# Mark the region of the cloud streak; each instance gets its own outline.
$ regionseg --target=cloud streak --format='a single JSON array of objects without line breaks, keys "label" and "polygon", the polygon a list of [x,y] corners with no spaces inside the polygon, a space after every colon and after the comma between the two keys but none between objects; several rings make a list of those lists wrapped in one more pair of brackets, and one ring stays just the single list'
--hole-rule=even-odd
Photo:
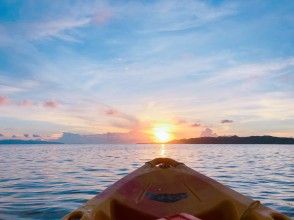
[{"label": "cloud streak", "polygon": [[57,38],[68,41],[78,42],[78,40],[70,31],[73,29],[84,27],[90,23],[91,19],[90,18],[72,19],[66,18],[64,19],[55,20],[40,22],[36,23],[27,25],[26,30],[27,28],[28,33],[27,33],[29,38],[34,40],[44,38]]}]

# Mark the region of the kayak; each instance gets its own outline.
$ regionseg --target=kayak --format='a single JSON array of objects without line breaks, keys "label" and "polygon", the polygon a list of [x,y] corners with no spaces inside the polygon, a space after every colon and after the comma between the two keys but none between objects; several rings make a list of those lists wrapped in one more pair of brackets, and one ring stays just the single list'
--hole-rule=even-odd
[{"label": "kayak", "polygon": [[192,169],[181,163],[169,158],[156,158],[118,181],[108,188],[93,198],[89,200],[86,204],[65,216],[63,220],[153,220],[157,219],[164,220],[247,220],[289,220],[290,218],[269,208],[262,205],[259,201],[255,201]]}]

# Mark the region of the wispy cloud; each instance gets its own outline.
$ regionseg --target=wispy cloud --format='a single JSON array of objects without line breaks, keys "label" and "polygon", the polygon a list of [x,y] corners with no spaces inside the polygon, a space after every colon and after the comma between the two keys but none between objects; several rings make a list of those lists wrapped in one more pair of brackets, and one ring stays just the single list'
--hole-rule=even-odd
[{"label": "wispy cloud", "polygon": [[291,58],[281,59],[272,60],[265,62],[254,63],[244,64],[238,65],[234,67],[228,68],[219,72],[218,74],[215,74],[208,78],[207,83],[212,84],[225,82],[232,81],[238,81],[249,82],[253,80],[256,81],[265,77],[274,76],[278,76],[285,72],[289,72],[294,66],[294,57],[289,57]]},{"label": "wispy cloud", "polygon": [[136,9],[136,12],[142,13],[148,16],[141,17],[144,21],[144,25],[141,27],[143,32],[174,32],[185,31],[193,29],[201,26],[206,25],[211,22],[218,21],[223,18],[227,17],[234,14],[236,10],[235,5],[231,4],[225,4],[217,6],[201,1],[187,1],[183,5],[181,1],[175,0],[170,1],[157,1],[154,5],[144,4],[135,4],[131,7]]},{"label": "wispy cloud", "polygon": [[28,8],[25,4],[22,10],[28,12],[24,14],[19,14],[24,16],[24,20],[16,23],[10,23],[10,25],[0,25],[0,44],[5,45],[5,43],[11,43],[14,41],[19,40],[18,35],[22,35],[22,41],[30,40],[55,39],[73,42],[80,42],[78,30],[85,27],[93,25],[97,26],[106,24],[113,17],[113,13],[112,9],[107,2],[94,2],[87,4],[77,1],[77,2],[69,4],[62,2],[57,5],[60,7],[55,7],[51,4],[47,4],[46,10],[41,14],[38,13],[36,8],[38,4]]},{"label": "wispy cloud", "polygon": [[90,18],[74,19],[64,18],[66,19],[62,19],[49,21],[40,22],[26,25],[26,30],[28,31],[27,33],[30,39],[51,38],[58,38],[63,40],[75,42],[79,40],[70,32],[73,29],[80,28],[89,24],[91,20]]}]

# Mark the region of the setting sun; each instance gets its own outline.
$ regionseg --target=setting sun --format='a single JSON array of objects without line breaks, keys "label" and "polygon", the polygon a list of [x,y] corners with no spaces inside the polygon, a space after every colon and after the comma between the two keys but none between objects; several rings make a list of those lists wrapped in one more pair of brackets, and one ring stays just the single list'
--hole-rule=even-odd
[{"label": "setting sun", "polygon": [[158,125],[153,128],[153,134],[155,138],[156,143],[157,142],[164,143],[170,141],[172,138],[171,130],[171,126],[167,125]]}]

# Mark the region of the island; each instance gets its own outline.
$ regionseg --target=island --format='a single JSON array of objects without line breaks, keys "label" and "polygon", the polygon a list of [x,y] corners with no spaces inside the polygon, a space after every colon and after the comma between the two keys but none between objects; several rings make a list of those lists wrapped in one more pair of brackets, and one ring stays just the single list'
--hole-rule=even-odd
[{"label": "island", "polygon": [[13,139],[3,139],[5,140],[0,140],[0,144],[64,144],[60,142],[51,141],[35,140],[29,140]]},{"label": "island", "polygon": [[294,138],[283,137],[265,136],[256,136],[240,137],[235,135],[233,136],[228,136],[208,137],[204,137],[194,138],[184,139],[174,140],[167,143],[174,144],[286,144],[284,145],[294,144]]}]

